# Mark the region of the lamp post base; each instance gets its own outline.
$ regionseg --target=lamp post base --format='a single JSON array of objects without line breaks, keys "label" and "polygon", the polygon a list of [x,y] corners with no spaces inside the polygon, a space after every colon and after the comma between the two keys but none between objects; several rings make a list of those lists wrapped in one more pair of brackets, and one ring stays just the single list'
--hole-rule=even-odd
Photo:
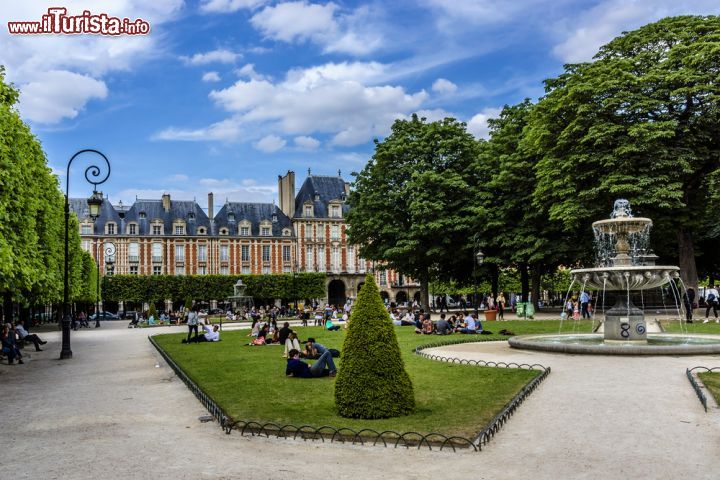
[{"label": "lamp post base", "polygon": [[69,316],[66,316],[62,322],[62,347],[60,355],[60,359],[67,359],[72,358],[72,351],[70,347],[70,329],[71,321]]}]

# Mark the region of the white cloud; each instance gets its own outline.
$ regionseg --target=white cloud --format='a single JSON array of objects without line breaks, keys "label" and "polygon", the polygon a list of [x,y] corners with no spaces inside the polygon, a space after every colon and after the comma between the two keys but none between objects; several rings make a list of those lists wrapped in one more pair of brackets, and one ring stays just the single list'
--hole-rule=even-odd
[{"label": "white cloud", "polygon": [[219,76],[218,72],[214,71],[210,71],[205,73],[204,73],[202,77],[202,81],[207,82],[217,82],[221,80],[220,76]]},{"label": "white cloud", "polygon": [[275,135],[268,135],[253,144],[254,148],[261,151],[265,153],[270,153],[275,152],[283,148],[286,144],[285,140]]},{"label": "white cloud", "polygon": [[607,0],[599,3],[575,16],[569,17],[557,23],[555,30],[566,32],[563,40],[553,48],[554,55],[567,63],[590,62],[600,47],[625,31],[633,30],[667,16],[690,14],[720,14],[720,4],[715,0],[695,0],[691,1],[665,0],[655,0],[651,2],[620,0]]},{"label": "white cloud", "polygon": [[202,0],[200,7],[200,10],[204,12],[225,13],[230,12],[234,12],[241,9],[251,9],[267,3],[267,0]]},{"label": "white cloud", "polygon": [[287,42],[301,42],[310,41],[321,46],[326,53],[347,53],[355,55],[365,55],[381,47],[382,43],[382,34],[373,28],[373,14],[368,7],[361,7],[350,13],[343,13],[337,4],[330,2],[324,5],[309,3],[305,1],[284,2],[273,6],[267,6],[251,18],[251,24],[267,38]]},{"label": "white cloud", "polygon": [[61,70],[44,72],[34,80],[22,86],[19,107],[22,116],[32,121],[49,124],[57,123],[64,118],[75,118],[90,100],[106,98],[108,91],[104,82],[88,76]]},{"label": "white cloud", "polygon": [[242,54],[225,49],[218,49],[202,53],[196,53],[190,57],[184,56],[180,57],[186,64],[195,66],[200,65],[204,65],[212,63],[222,63],[229,64],[233,63],[242,57]]},{"label": "white cloud", "polygon": [[456,115],[446,111],[443,109],[433,109],[431,110],[420,110],[416,112],[419,118],[425,118],[429,122],[433,122],[442,120],[446,118],[457,118]]},{"label": "white cloud", "polygon": [[497,118],[503,109],[498,108],[485,108],[479,113],[473,116],[467,123],[467,131],[472,134],[477,138],[488,138],[489,134],[489,127],[487,121],[492,118]]},{"label": "white cloud", "polygon": [[[90,98],[106,98],[107,92],[103,77],[111,72],[129,70],[142,62],[161,54],[164,50],[163,41],[165,37],[159,33],[163,24],[175,18],[184,5],[183,0],[162,0],[150,2],[143,0],[110,0],[102,2],[101,9],[98,2],[90,0],[68,0],[61,5],[68,9],[68,14],[80,14],[83,10],[134,19],[142,18],[151,24],[153,35],[115,38],[92,35],[36,35],[30,36],[10,35],[6,28],[0,29],[0,43],[2,47],[1,62],[7,69],[7,80],[15,83],[25,94],[25,111],[29,109],[33,122],[56,123],[65,118],[75,118]],[[42,15],[47,13],[48,3],[37,1],[3,2],[3,17],[8,20],[21,21],[39,21]],[[26,88],[30,83],[34,92],[52,91],[54,96],[44,95],[43,101],[30,99]],[[73,75],[81,77],[80,91],[73,82],[52,83],[54,79],[62,78],[66,80]]]},{"label": "white cloud", "polygon": [[255,80],[262,80],[266,78],[265,76],[256,72],[254,68],[254,64],[247,64],[235,71],[238,76]]},{"label": "white cloud", "polygon": [[432,85],[432,90],[439,93],[444,94],[450,94],[454,93],[457,89],[457,85],[450,81],[446,79],[442,78],[438,78]]},{"label": "white cloud", "polygon": [[271,203],[277,196],[277,184],[263,185],[253,179],[228,179],[203,178],[199,180],[177,182],[182,184],[170,189],[142,188],[131,188],[120,191],[114,197],[126,204],[132,204],[136,198],[155,199],[160,199],[163,193],[169,193],[173,200],[196,200],[203,209],[207,207],[207,193],[213,192],[215,199],[215,213],[221,208],[225,200],[240,202],[252,202]]},{"label": "white cloud", "polygon": [[439,13],[438,23],[445,27],[458,26],[458,24],[489,25],[501,23],[517,17],[520,12],[525,12],[530,8],[548,4],[547,0],[455,0],[451,2],[446,0],[422,0],[425,5]]},{"label": "white cloud", "polygon": [[373,138],[385,135],[394,120],[419,109],[428,98],[426,91],[407,93],[403,87],[388,85],[366,85],[360,80],[352,80],[353,72],[369,71],[364,80],[381,78],[385,67],[374,62],[365,64],[357,63],[329,64],[303,70],[297,69],[289,71],[284,80],[275,82],[268,80],[240,80],[228,88],[213,91],[208,95],[219,106],[233,115],[222,122],[200,129],[183,129],[169,128],[155,135],[156,139],[173,140],[236,140],[253,138],[248,132],[254,132],[254,138],[270,135],[308,136],[314,134],[329,134],[333,145],[352,146],[367,142]]},{"label": "white cloud", "polygon": [[313,137],[307,136],[299,136],[294,138],[294,142],[295,146],[301,149],[306,150],[316,150],[320,146],[321,142]]}]

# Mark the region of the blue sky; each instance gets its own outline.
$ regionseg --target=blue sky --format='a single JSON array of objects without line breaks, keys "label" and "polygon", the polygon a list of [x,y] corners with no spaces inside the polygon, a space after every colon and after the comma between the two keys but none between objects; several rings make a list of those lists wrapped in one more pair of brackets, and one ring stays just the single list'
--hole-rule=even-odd
[{"label": "blue sky", "polygon": [[[165,0],[53,1],[28,0],[1,4],[0,63],[6,66],[6,77],[22,90],[19,111],[41,141],[51,164],[63,178],[68,157],[81,148],[98,148],[112,161],[112,176],[102,188],[112,201],[132,202],[136,198],[158,198],[164,192],[205,205],[207,192],[214,191],[216,201],[271,201],[276,198],[277,175],[295,169],[301,182],[310,167],[313,173],[345,176],[362,168],[373,151],[372,139],[386,136],[393,121],[417,112],[431,120],[451,116],[466,122],[474,136],[487,135],[486,118],[494,116],[503,105],[543,95],[542,80],[560,73],[564,63],[590,60],[599,47],[618,34],[669,15],[720,13],[720,3],[715,0],[574,0],[398,0],[393,2],[224,0]],[[76,35],[10,36],[7,31],[7,21],[38,20],[49,7],[66,6],[72,15],[84,10],[151,22],[151,34],[145,37]],[[78,167],[71,175],[71,196],[87,196],[91,190]]]}]

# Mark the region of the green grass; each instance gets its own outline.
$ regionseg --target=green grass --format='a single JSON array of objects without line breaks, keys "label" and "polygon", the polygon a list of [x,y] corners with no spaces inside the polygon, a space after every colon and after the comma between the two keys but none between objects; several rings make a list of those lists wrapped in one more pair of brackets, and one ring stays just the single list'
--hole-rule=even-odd
[{"label": "green grass", "polygon": [[703,383],[713,396],[715,398],[716,402],[720,404],[720,372],[704,372],[702,373],[698,373],[698,376]]},{"label": "green grass", "polygon": [[697,319],[696,317],[692,324],[681,323],[677,320],[673,321],[662,321],[661,323],[666,332],[671,333],[683,333],[686,331],[692,334],[696,333],[701,334],[720,334],[720,324],[715,323],[714,320],[706,324],[702,323],[703,319]]},{"label": "green grass", "polygon": [[[330,378],[310,379],[289,378],[285,376],[286,359],[282,358],[283,348],[279,346],[250,347],[245,345],[249,339],[247,330],[222,332],[222,341],[216,344],[180,344],[184,334],[169,334],[154,336],[157,342],[187,374],[233,418],[283,424],[346,427],[361,429],[431,432],[471,437],[483,427],[530,381],[538,375],[537,371],[490,368],[448,364],[425,359],[411,352],[418,345],[467,337],[458,334],[447,337],[416,335],[411,327],[395,327],[406,367],[414,385],[417,409],[409,416],[378,420],[358,420],[343,418],[336,414],[334,404],[334,380]],[[517,334],[544,333],[558,333],[559,321],[508,321],[484,323],[486,329],[492,330],[496,334],[477,336],[478,340],[506,339],[496,333],[505,328]],[[325,332],[319,327],[298,327],[299,337],[303,339],[312,336],[328,347],[341,349],[345,332]],[[579,322],[580,331],[590,331],[590,322]],[[573,322],[564,322],[563,331],[573,331]],[[338,368],[342,369],[342,359],[336,359]]]}]

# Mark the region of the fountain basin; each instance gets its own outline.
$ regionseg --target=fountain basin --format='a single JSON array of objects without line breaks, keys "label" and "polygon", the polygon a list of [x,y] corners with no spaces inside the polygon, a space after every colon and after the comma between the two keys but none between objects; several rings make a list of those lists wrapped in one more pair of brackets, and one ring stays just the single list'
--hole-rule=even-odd
[{"label": "fountain basin", "polygon": [[720,335],[683,334],[647,334],[647,343],[625,342],[612,342],[604,343],[604,336],[596,334],[545,334],[541,335],[525,335],[512,337],[507,341],[512,348],[571,354],[622,355],[687,355],[720,354]]},{"label": "fountain basin", "polygon": [[596,290],[618,291],[637,290],[656,288],[665,284],[679,275],[679,266],[656,266],[626,266],[574,269],[570,272],[574,281]]}]

